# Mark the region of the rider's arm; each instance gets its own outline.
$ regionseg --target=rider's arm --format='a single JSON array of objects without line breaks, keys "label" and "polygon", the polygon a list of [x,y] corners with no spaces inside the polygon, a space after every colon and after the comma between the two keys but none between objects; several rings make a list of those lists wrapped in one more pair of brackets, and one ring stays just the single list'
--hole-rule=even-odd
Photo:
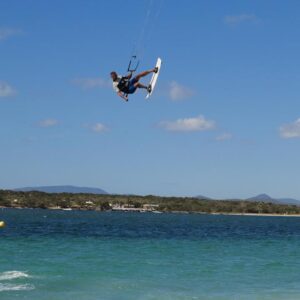
[{"label": "rider's arm", "polygon": [[128,101],[128,96],[123,93],[124,92],[119,91],[118,94],[123,100]]}]

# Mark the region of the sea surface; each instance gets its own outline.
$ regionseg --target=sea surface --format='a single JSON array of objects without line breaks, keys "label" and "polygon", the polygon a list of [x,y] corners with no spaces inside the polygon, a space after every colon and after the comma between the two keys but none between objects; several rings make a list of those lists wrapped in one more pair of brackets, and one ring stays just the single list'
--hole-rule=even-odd
[{"label": "sea surface", "polygon": [[41,300],[95,300],[101,299],[114,300],[157,299],[161,300],[206,299],[300,299],[300,218],[286,217],[225,216],[218,215],[130,213],[107,212],[0,209],[0,220],[4,220],[8,226],[0,230],[0,300],[20,299]]}]

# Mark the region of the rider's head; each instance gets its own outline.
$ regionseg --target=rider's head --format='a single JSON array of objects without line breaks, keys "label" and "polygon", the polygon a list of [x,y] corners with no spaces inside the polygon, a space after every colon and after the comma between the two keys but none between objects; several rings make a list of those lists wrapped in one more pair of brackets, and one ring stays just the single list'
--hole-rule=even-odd
[{"label": "rider's head", "polygon": [[114,71],[113,70],[110,74],[111,77],[114,82],[118,77],[117,73]]}]

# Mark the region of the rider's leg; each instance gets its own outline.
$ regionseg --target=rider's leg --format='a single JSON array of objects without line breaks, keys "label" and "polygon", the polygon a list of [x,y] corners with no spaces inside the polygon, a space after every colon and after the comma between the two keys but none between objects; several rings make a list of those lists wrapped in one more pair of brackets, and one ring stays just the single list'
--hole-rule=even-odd
[{"label": "rider's leg", "polygon": [[156,72],[157,71],[155,67],[154,69],[153,69],[146,71],[143,72],[138,74],[138,75],[135,76],[136,79],[139,80],[143,77],[148,75],[149,74],[153,72]]},{"label": "rider's leg", "polygon": [[141,88],[146,89],[149,88],[143,84],[139,82],[137,82],[133,85],[137,88]]}]

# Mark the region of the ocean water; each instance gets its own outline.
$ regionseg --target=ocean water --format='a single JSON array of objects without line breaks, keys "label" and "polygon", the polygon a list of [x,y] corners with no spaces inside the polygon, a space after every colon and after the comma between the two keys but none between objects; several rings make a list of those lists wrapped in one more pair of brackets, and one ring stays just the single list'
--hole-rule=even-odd
[{"label": "ocean water", "polygon": [[0,230],[0,299],[61,300],[95,300],[101,299],[114,300],[157,299],[161,300],[208,299],[300,299],[300,218],[284,217],[258,217],[185,214],[166,214],[66,211],[1,209],[0,220],[5,220],[7,226]]}]

